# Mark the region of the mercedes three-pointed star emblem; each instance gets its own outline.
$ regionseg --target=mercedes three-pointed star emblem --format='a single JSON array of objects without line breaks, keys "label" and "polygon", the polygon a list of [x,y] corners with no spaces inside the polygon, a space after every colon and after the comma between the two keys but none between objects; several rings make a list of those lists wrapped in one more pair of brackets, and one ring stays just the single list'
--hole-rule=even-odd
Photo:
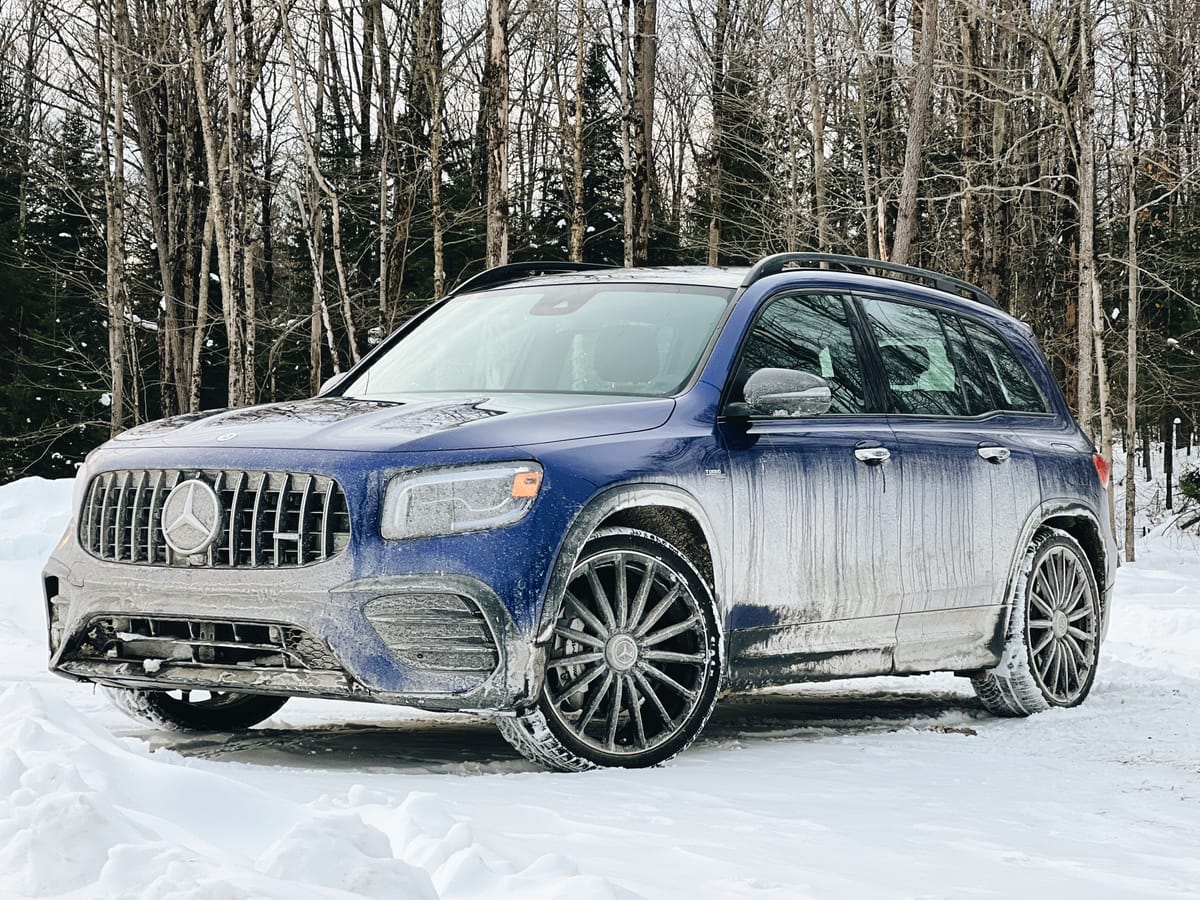
[{"label": "mercedes three-pointed star emblem", "polygon": [[219,498],[213,489],[206,483],[198,479],[188,479],[177,484],[169,494],[163,506],[161,521],[164,538],[169,547],[180,556],[189,556],[205,552],[219,536],[222,518]]}]

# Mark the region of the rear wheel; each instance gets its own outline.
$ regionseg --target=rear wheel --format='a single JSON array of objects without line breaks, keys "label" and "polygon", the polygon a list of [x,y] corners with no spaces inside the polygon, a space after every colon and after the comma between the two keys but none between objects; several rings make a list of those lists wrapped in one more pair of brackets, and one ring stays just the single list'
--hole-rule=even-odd
[{"label": "rear wheel", "polygon": [[233,731],[245,729],[264,721],[280,709],[287,701],[287,697],[193,690],[154,691],[109,687],[105,686],[104,691],[114,706],[136,721],[167,730],[182,731]]},{"label": "rear wheel", "polygon": [[1079,543],[1065,531],[1051,530],[1040,532],[1027,550],[1019,589],[1014,600],[1006,642],[1000,665],[971,680],[978,697],[993,714],[1008,716],[1024,716],[1053,707],[1072,707],[1081,704],[1089,693],[1096,673],[1100,642],[1102,615],[1100,596],[1092,567]]},{"label": "rear wheel", "polygon": [[586,544],[571,575],[547,651],[544,682],[536,706],[519,717],[498,720],[502,734],[529,759],[552,768],[575,771],[599,767],[643,767],[661,764],[686,748],[700,732],[713,709],[720,672],[719,641],[710,592],[694,566],[676,548],[650,533],[624,527],[601,530]]}]

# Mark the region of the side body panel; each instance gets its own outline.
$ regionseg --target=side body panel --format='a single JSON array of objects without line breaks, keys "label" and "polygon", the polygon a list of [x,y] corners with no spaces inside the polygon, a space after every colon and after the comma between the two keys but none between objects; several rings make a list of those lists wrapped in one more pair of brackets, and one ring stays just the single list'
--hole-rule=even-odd
[{"label": "side body panel", "polygon": [[895,574],[900,563],[899,486],[894,462],[866,463],[855,458],[858,445],[894,446],[891,431],[882,417],[816,417],[798,420],[755,420],[742,434],[727,430],[734,513],[732,579],[737,588],[730,615],[730,659],[732,684],[743,686],[813,677],[890,672],[901,593]]},{"label": "side body panel", "polygon": [[[897,630],[896,671],[917,672],[943,668],[966,670],[994,664],[1001,650],[997,637],[1010,571],[1025,521],[1039,505],[1040,493],[1036,463],[1006,415],[993,415],[975,421],[894,419],[903,473],[903,562],[901,573],[906,598]],[[1007,459],[990,461],[980,456],[980,448],[1007,450]]]}]

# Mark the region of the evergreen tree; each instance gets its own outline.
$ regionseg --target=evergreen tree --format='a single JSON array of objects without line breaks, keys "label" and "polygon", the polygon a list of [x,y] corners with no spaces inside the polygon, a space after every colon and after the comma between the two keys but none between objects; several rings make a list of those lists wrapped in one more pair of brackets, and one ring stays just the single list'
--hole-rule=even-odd
[{"label": "evergreen tree", "polygon": [[[18,234],[11,155],[0,166],[0,280],[0,303],[5,304],[0,336],[5,357],[15,362],[13,373],[0,383],[0,471],[6,479],[35,474],[54,478],[73,474],[75,464],[107,436],[106,327],[98,293],[102,289],[104,250],[97,224],[103,222],[104,206],[92,136],[82,115],[71,111],[49,139],[46,159],[38,160],[31,184],[29,210],[24,232]],[[13,135],[11,129],[0,129],[0,134]]]}]

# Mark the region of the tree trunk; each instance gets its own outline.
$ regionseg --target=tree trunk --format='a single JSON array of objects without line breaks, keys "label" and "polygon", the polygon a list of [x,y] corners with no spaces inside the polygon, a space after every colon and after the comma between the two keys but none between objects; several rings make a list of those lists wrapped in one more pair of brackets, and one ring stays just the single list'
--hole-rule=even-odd
[{"label": "tree trunk", "polygon": [[980,73],[979,23],[976,9],[964,4],[961,8],[959,25],[962,51],[961,99],[959,110],[959,129],[964,181],[960,205],[962,245],[963,277],[969,282],[979,284],[983,282],[985,247],[983,231],[983,209],[976,192],[980,186],[980,138],[982,131],[982,81]]},{"label": "tree trunk", "polygon": [[634,223],[632,256],[634,265],[646,265],[649,260],[649,244],[653,223],[653,196],[654,184],[653,135],[657,48],[657,0],[634,0],[633,71],[633,86],[634,108],[632,140],[633,162],[632,182]]},{"label": "tree trunk", "polygon": [[482,94],[486,110],[486,253],[488,268],[508,263],[509,215],[508,154],[509,136],[509,73],[508,28],[509,0],[488,0],[487,53]]},{"label": "tree trunk", "polygon": [[804,18],[805,22],[805,49],[809,67],[812,142],[813,158],[813,193],[818,251],[829,252],[831,248],[827,213],[825,148],[824,143],[825,117],[816,49],[814,4],[813,0],[805,0]]},{"label": "tree trunk", "polygon": [[214,240],[217,251],[223,313],[228,340],[228,401],[231,406],[241,405],[245,396],[241,326],[236,300],[234,267],[231,255],[231,244],[222,184],[221,152],[217,142],[216,127],[208,104],[206,71],[200,31],[194,6],[186,5],[188,39],[192,73],[205,151],[210,212],[214,230]]},{"label": "tree trunk", "polygon": [[427,65],[430,112],[430,159],[432,234],[434,265],[433,299],[439,299],[445,294],[445,214],[442,196],[444,107],[443,75],[444,61],[443,32],[443,11],[442,0],[428,0],[429,46]]},{"label": "tree trunk", "polygon": [[208,305],[211,281],[210,277],[211,261],[214,238],[213,219],[210,208],[206,212],[203,230],[199,272],[198,296],[195,321],[192,336],[190,375],[187,410],[193,412],[200,410],[200,395],[202,379],[202,366],[201,361],[207,330]]},{"label": "tree trunk", "polygon": [[1137,73],[1138,57],[1138,17],[1136,4],[1131,4],[1130,10],[1129,83],[1129,98],[1127,124],[1127,136],[1129,147],[1127,206],[1127,275],[1128,279],[1127,340],[1126,356],[1127,374],[1124,499],[1125,503],[1124,542],[1125,559],[1131,563],[1136,559],[1135,532],[1136,506],[1136,442],[1138,357],[1139,277],[1136,184],[1138,157],[1136,150]]},{"label": "tree trunk", "polygon": [[1165,508],[1169,511],[1173,510],[1174,442],[1175,427],[1174,422],[1174,407],[1168,403],[1164,408],[1162,416],[1163,449],[1164,461],[1164,475],[1166,494]]},{"label": "tree trunk", "polygon": [[715,17],[710,49],[711,94],[712,116],[709,185],[709,201],[710,213],[707,237],[707,265],[718,266],[722,236],[723,204],[723,168],[726,149],[724,145],[725,119],[728,113],[728,102],[725,78],[725,52],[730,13],[729,0],[716,0]]},{"label": "tree trunk", "polygon": [[584,132],[583,111],[586,17],[585,0],[576,0],[577,27],[575,57],[574,112],[570,136],[571,164],[571,218],[568,249],[569,260],[583,261],[583,249],[586,232],[586,210],[584,206],[585,181],[584,176]]},{"label": "tree trunk", "polygon": [[917,205],[919,184],[922,168],[924,146],[927,140],[932,108],[933,77],[937,51],[939,9],[937,0],[914,0],[914,18],[919,14],[921,18],[921,39],[911,97],[910,116],[898,203],[897,220],[891,255],[892,261],[902,264],[908,263],[917,228]]},{"label": "tree trunk", "polygon": [[104,169],[103,175],[106,218],[106,302],[110,383],[110,434],[116,436],[125,426],[125,380],[126,364],[124,289],[124,222],[125,192],[124,105],[123,64],[115,34],[112,4],[98,1],[94,9],[96,16],[95,33],[97,57],[101,64],[98,80],[100,91],[100,138]]},{"label": "tree trunk", "polygon": [[623,171],[623,264],[626,268],[634,266],[635,217],[634,206],[634,170],[632,140],[632,121],[634,114],[632,90],[630,36],[632,0],[621,0],[619,54],[620,52],[619,82],[621,105],[621,137],[620,141]]},{"label": "tree trunk", "polygon": [[1080,14],[1078,18],[1080,62],[1080,74],[1077,103],[1078,153],[1078,221],[1079,227],[1077,329],[1078,364],[1077,373],[1077,416],[1085,431],[1094,435],[1094,418],[1093,396],[1095,385],[1094,333],[1093,310],[1099,290],[1095,268],[1095,163],[1095,96],[1094,17],[1091,0],[1080,0]]}]

